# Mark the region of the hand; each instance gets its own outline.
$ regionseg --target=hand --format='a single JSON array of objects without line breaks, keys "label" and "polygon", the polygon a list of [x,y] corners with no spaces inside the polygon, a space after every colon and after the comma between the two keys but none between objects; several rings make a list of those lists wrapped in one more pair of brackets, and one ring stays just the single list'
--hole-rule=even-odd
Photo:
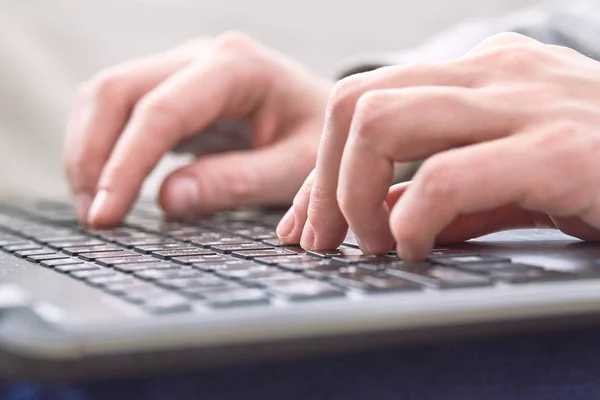
[{"label": "hand", "polygon": [[[316,167],[296,196],[291,210],[278,227],[280,238],[286,242],[300,242],[307,249],[335,248],[342,242],[349,223],[364,252],[385,253],[396,243],[399,257],[410,260],[424,259],[434,245],[461,241],[499,230],[523,227],[556,227],[569,234],[588,240],[600,240],[600,64],[570,49],[546,45],[515,34],[502,34],[486,40],[464,57],[448,62],[386,68],[350,77],[337,83],[330,99]],[[393,163],[426,159],[412,182],[391,187]]]},{"label": "hand", "polygon": [[[162,184],[159,201],[168,215],[179,217],[225,209],[245,204],[289,204],[304,179],[314,166],[328,94],[333,84],[312,74],[285,58],[241,34],[229,33],[213,39],[199,39],[162,54],[128,63],[106,70],[81,87],[68,126],[64,152],[67,177],[74,196],[80,220],[94,226],[111,226],[119,223],[132,205],[144,180],[164,154],[183,141],[190,142],[200,132],[201,153],[234,149],[225,153],[204,155],[191,164],[173,172]],[[236,136],[237,130],[217,134],[232,138],[225,145],[211,135],[222,119],[245,122],[251,129],[251,138]],[[252,150],[240,150],[240,143],[251,142]]]}]

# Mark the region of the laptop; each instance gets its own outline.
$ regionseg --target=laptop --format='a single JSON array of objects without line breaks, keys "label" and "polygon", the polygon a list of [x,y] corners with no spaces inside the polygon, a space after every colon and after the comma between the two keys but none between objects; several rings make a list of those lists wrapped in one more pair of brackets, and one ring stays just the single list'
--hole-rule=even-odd
[{"label": "laptop", "polygon": [[52,201],[10,201],[0,205],[0,376],[5,379],[76,379],[164,372],[346,352],[386,346],[409,346],[490,335],[502,335],[542,329],[563,329],[600,322],[600,245],[582,242],[552,230],[507,231],[458,245],[434,249],[425,263],[410,263],[399,260],[393,252],[383,256],[362,255],[351,233],[341,247],[327,251],[304,252],[299,246],[283,246],[274,234],[281,210],[237,209],[187,221],[167,221],[152,203],[140,202],[122,225],[110,230],[90,230],[78,225],[70,205]]}]

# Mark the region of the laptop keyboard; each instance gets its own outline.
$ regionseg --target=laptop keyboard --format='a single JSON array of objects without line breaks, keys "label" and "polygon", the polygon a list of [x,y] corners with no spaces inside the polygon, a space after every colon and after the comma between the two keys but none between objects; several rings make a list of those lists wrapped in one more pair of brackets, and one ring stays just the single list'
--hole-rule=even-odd
[{"label": "laptop keyboard", "polygon": [[190,312],[199,307],[211,309],[228,309],[249,306],[267,306],[336,299],[392,293],[458,289],[492,286],[498,283],[523,284],[534,282],[579,279],[580,275],[545,269],[541,267],[512,262],[507,258],[448,250],[435,250],[426,262],[414,263],[401,261],[391,252],[387,255],[364,255],[353,242],[344,243],[339,249],[305,252],[298,246],[283,246],[277,239],[275,231],[278,215],[237,211],[223,212],[192,222],[162,220],[156,212],[142,207],[134,211],[123,226],[108,230],[86,229],[78,225],[69,206],[52,202],[40,202],[17,207],[5,205],[0,208],[0,250],[68,276],[139,307],[148,313],[163,314]]}]

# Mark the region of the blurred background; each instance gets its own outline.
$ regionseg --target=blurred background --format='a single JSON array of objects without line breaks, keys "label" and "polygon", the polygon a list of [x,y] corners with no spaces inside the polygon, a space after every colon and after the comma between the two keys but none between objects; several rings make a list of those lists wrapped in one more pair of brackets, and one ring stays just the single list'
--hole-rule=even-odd
[{"label": "blurred background", "polygon": [[[193,37],[216,34],[229,29],[241,30],[298,60],[319,73],[334,77],[341,61],[358,54],[385,51],[397,51],[416,45],[434,33],[465,19],[477,17],[492,17],[532,4],[534,0],[223,0],[0,0],[0,192],[5,196],[25,193],[45,197],[63,197],[68,193],[62,175],[60,158],[65,122],[77,85],[101,69],[132,58],[165,50]],[[161,165],[145,188],[146,194],[153,194],[155,186],[162,176],[179,161],[171,159]]]}]

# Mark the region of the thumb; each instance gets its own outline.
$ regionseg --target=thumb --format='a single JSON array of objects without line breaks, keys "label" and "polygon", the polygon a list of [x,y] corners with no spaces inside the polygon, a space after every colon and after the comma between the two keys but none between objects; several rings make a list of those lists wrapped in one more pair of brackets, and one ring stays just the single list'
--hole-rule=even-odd
[{"label": "thumb", "polygon": [[257,149],[204,156],[193,163],[175,171],[165,179],[160,190],[159,201],[162,207],[169,216],[177,218],[187,217],[247,205],[268,205],[289,204],[307,175],[313,167],[315,157],[314,152],[297,141],[292,140]]}]

